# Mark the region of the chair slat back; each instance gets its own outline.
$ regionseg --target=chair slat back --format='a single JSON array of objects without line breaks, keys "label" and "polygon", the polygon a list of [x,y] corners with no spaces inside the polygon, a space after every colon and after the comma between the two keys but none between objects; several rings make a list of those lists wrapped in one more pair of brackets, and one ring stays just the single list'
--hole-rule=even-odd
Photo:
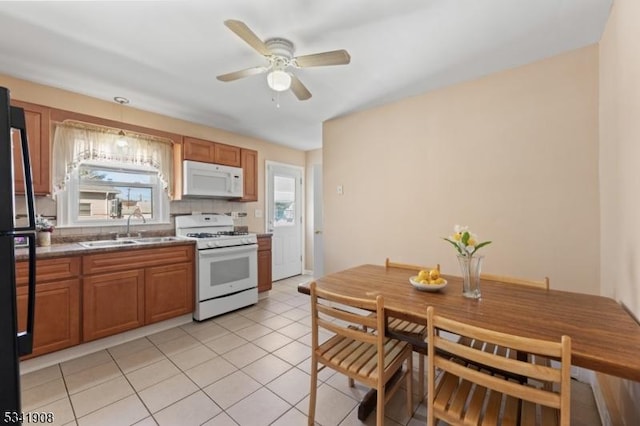
[{"label": "chair slat back", "polygon": [[[427,309],[428,324],[429,358],[433,360],[433,366],[483,387],[544,406],[559,409],[561,416],[561,425],[569,425],[571,340],[568,336],[562,336],[560,342],[552,342],[512,335],[481,328],[446,318],[435,314],[432,306]],[[536,353],[560,359],[560,367],[533,365],[526,356],[521,361],[513,354],[518,353]],[[473,339],[506,349],[495,353],[464,344],[464,338]],[[560,392],[555,392],[550,389],[537,389],[528,384],[527,378],[556,383]],[[456,342],[438,336],[438,331],[445,331],[464,337]],[[497,370],[523,379],[519,381],[511,379],[505,380]],[[434,395],[433,385],[430,380],[428,395]]]},{"label": "chair slat back", "polygon": [[409,264],[390,261],[390,259],[386,257],[385,264],[385,268],[398,268],[402,269],[413,270],[417,272],[421,270],[426,270],[428,271],[432,269],[436,269],[440,272],[440,264],[436,264],[435,266],[429,266]]},{"label": "chair slat back", "polygon": [[[383,297],[378,295],[375,300],[354,298],[345,296],[319,289],[315,282],[310,283],[312,315],[312,347],[314,351],[318,346],[318,328],[323,328],[335,334],[366,343],[377,344],[381,347],[384,339],[384,304]],[[351,312],[348,307],[366,310],[361,313]],[[376,312],[376,316],[371,316],[370,312]],[[320,299],[324,303],[319,303]]]},{"label": "chair slat back", "polygon": [[544,289],[549,291],[550,285],[550,281],[548,277],[546,277],[542,280],[535,280],[504,276],[488,274],[481,274],[481,279],[494,281],[512,284],[522,285]]}]

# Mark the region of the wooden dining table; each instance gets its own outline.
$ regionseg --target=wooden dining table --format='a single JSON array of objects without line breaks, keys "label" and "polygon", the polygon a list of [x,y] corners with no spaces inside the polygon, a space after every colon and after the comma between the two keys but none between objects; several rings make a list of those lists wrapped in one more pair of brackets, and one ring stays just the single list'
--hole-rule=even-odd
[{"label": "wooden dining table", "polygon": [[[388,315],[425,323],[427,306],[433,306],[438,314],[471,324],[502,332],[551,341],[559,341],[563,334],[572,338],[572,365],[640,382],[640,324],[615,300],[601,296],[556,290],[548,290],[493,281],[481,280],[482,297],[478,299],[469,299],[462,296],[462,278],[444,275],[449,285],[436,292],[419,291],[410,284],[409,277],[417,274],[405,269],[371,265],[362,265],[324,276],[315,281],[319,288],[344,295],[361,298],[373,298],[382,294]],[[309,294],[309,283],[299,285],[298,292]]]}]

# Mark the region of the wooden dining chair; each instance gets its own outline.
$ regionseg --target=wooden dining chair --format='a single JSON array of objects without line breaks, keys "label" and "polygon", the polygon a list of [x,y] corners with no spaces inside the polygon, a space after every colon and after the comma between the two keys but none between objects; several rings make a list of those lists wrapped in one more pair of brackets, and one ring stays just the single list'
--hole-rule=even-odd
[{"label": "wooden dining chair", "polygon": [[[312,360],[308,425],[314,425],[317,390],[317,374],[319,370],[328,367],[377,390],[377,425],[382,426],[384,422],[384,408],[386,403],[400,387],[404,378],[406,383],[407,412],[410,418],[412,414],[412,352],[410,344],[385,337],[384,310],[384,302],[382,296],[378,295],[375,300],[354,298],[325,291],[318,288],[314,281],[310,284],[311,298],[312,332]],[[319,345],[318,334],[320,327],[335,334],[323,343]],[[361,309],[376,312],[375,318],[365,313],[359,314],[339,308],[342,306]],[[401,372],[400,378],[391,385],[390,380],[397,372]],[[332,303],[318,303],[319,299]],[[406,368],[403,372],[402,367],[406,361]]]},{"label": "wooden dining chair", "polygon": [[[424,342],[426,335],[426,325],[413,322],[397,318],[390,317],[388,321],[387,328],[389,330],[406,335],[413,340]],[[428,271],[435,268],[440,273],[440,265],[430,266],[425,266],[403,263],[393,262],[388,258],[385,259],[385,269],[392,268],[397,268],[415,271],[416,276],[420,270],[424,270]],[[420,354],[418,360],[418,393],[421,400],[424,396],[424,359],[425,355],[416,347],[412,348]]]},{"label": "wooden dining chair", "polygon": [[[563,335],[558,343],[502,333],[463,323],[436,314],[431,306],[427,311],[428,329],[427,336],[429,340],[428,354],[427,426],[433,426],[437,418],[453,425],[471,424],[476,425],[553,425],[570,426],[570,396],[571,338]],[[528,353],[538,353],[561,360],[558,367],[536,365],[527,360],[522,361],[510,356],[482,351],[438,336],[438,331],[446,331],[508,348],[508,352],[521,351]],[[558,390],[554,391],[532,386],[527,379],[556,383]],[[436,378],[436,369],[442,373]]]},{"label": "wooden dining chair", "polygon": [[[550,286],[550,281],[548,277],[545,277],[541,280],[535,280],[513,277],[488,274],[481,274],[481,279],[516,285],[526,286],[538,288],[544,290],[549,290]],[[461,338],[460,343],[490,352],[505,353],[506,349],[499,345],[492,345],[480,340],[474,340],[467,338]],[[529,354],[530,361],[531,361],[539,365],[548,366],[550,365],[550,361],[548,358],[538,355]],[[545,383],[544,385],[547,390],[551,390],[552,383]]]}]

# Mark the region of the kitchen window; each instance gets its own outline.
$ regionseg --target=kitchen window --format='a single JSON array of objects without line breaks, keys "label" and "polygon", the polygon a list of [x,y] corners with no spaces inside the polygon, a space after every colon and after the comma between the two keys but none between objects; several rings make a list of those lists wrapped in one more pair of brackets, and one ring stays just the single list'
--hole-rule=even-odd
[{"label": "kitchen window", "polygon": [[57,200],[58,226],[122,226],[136,209],[140,209],[147,223],[169,223],[169,204],[172,175],[172,147],[170,142],[158,138],[120,132],[81,124],[64,122],[58,125],[55,130],[53,153],[54,196]]}]

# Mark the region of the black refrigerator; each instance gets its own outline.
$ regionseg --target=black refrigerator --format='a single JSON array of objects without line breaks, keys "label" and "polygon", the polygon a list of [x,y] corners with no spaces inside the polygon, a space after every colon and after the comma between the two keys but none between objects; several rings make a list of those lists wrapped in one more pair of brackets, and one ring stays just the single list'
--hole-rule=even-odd
[{"label": "black refrigerator", "polygon": [[[10,91],[0,86],[0,410],[0,423],[22,423],[21,414],[19,357],[31,353],[33,345],[33,334],[35,307],[35,253],[36,241],[34,201],[31,170],[24,111],[20,108],[10,106]],[[21,313],[24,330],[18,328],[18,319],[15,256],[16,243],[28,246],[29,266],[26,312]],[[24,173],[24,195],[15,196],[14,173]],[[21,220],[16,219],[16,199],[25,204],[25,212],[21,212]],[[14,156],[23,166],[14,168]]]}]

